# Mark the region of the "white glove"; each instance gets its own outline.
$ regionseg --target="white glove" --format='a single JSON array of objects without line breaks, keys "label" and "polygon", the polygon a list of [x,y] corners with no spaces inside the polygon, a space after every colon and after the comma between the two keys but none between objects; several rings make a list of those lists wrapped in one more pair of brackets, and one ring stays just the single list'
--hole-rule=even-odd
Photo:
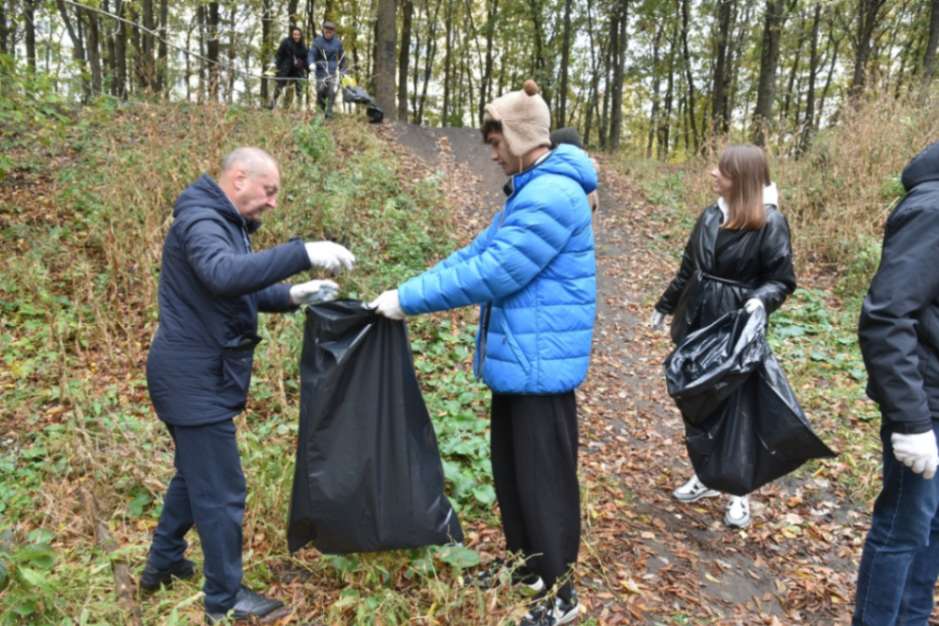
[{"label": "white glove", "polygon": [[289,292],[292,305],[308,305],[335,300],[339,291],[339,286],[334,282],[330,280],[314,280],[291,286]]},{"label": "white glove", "polygon": [[339,271],[342,269],[350,270],[354,266],[355,258],[353,254],[343,246],[330,241],[306,242],[305,245],[306,251],[312,265],[331,271]]},{"label": "white glove", "polygon": [[751,314],[759,308],[764,308],[764,305],[761,299],[757,298],[752,298],[747,300],[744,306],[746,312]]},{"label": "white glove", "polygon": [[377,313],[393,320],[405,320],[406,314],[400,306],[398,292],[396,289],[386,291],[368,305],[371,308],[376,309]]},{"label": "white glove", "polygon": [[656,310],[654,310],[649,322],[649,327],[654,330],[658,330],[662,329],[665,321],[666,315]]},{"label": "white glove", "polygon": [[912,434],[893,433],[890,438],[894,454],[898,461],[910,468],[914,473],[923,474],[924,479],[932,479],[939,465],[939,449],[937,449],[937,440],[932,430],[924,433]]}]

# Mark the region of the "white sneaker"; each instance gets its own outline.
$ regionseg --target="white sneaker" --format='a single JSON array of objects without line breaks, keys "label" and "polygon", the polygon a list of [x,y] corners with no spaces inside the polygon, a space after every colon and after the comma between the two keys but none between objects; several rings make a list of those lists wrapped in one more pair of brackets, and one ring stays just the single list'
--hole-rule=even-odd
[{"label": "white sneaker", "polygon": [[717,491],[706,487],[698,478],[695,473],[684,485],[673,491],[673,496],[681,502],[690,503],[708,497],[716,497],[721,494]]},{"label": "white sneaker", "polygon": [[751,519],[749,501],[748,496],[732,496],[726,510],[724,520],[726,525],[732,527],[743,528],[749,525]]}]

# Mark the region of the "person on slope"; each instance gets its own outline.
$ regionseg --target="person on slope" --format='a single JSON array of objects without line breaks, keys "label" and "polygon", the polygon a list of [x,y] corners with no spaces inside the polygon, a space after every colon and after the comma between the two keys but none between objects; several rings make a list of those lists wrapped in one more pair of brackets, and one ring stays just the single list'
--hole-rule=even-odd
[{"label": "person on slope", "polygon": [[[726,148],[721,154],[718,165],[710,172],[718,201],[702,211],[692,231],[684,252],[679,270],[656,305],[649,325],[661,329],[667,316],[672,315],[671,335],[676,344],[681,342],[687,335],[714,322],[721,316],[742,306],[751,312],[762,306],[769,317],[796,288],[788,223],[778,208],[778,192],[771,180],[764,151],[755,145],[736,145]],[[731,496],[723,520],[730,527],[746,527],[751,521],[749,496]],[[687,503],[721,494],[703,485],[695,473],[686,483],[673,492],[674,498]],[[699,289],[700,281],[710,281],[712,289]],[[739,300],[740,286],[750,295],[744,300]]]},{"label": "person on slope", "polygon": [[316,87],[316,99],[317,105],[327,119],[332,117],[333,109],[339,84],[339,72],[345,70],[347,65],[341,40],[336,33],[336,24],[331,21],[324,21],[322,35],[316,36],[308,54],[308,66],[315,69]]},{"label": "person on slope", "polygon": [[274,93],[269,104],[269,108],[274,109],[280,93],[285,87],[289,90],[292,84],[299,105],[302,105],[303,84],[306,78],[308,50],[303,40],[302,31],[297,26],[291,28],[290,36],[283,39],[276,53],[277,78]]},{"label": "person on slope", "polygon": [[860,560],[853,626],[926,626],[932,613],[934,591],[939,573],[939,490],[937,437],[939,433],[939,242],[939,141],[928,146],[905,167],[900,178],[907,193],[887,219],[880,264],[863,302],[859,325],[859,341],[869,378],[867,393],[879,406],[882,415],[881,438],[883,449],[882,490],[875,502],[870,527]]},{"label": "person on slope", "polygon": [[[588,369],[595,316],[596,270],[591,215],[587,195],[596,188],[596,172],[585,151],[567,144],[550,149],[550,114],[535,82],[528,79],[523,89],[501,96],[485,107],[482,136],[491,149],[492,158],[509,178],[504,188],[507,198],[503,210],[495,215],[491,225],[469,244],[425,272],[384,293],[372,303],[380,313],[392,319],[475,304],[481,306],[474,371],[492,390],[490,438],[492,470],[508,552],[523,556],[524,563],[513,578],[539,594],[521,623],[525,626],[553,626],[574,621],[580,609],[571,578],[580,543],[580,504],[577,472],[578,430],[575,389],[584,379]],[[480,584],[495,584],[497,576],[479,576]]]}]

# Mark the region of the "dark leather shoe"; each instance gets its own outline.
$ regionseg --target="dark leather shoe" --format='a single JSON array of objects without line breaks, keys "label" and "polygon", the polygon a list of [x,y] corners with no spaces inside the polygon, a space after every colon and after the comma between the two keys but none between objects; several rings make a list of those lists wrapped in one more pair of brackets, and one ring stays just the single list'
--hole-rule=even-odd
[{"label": "dark leather shoe", "polygon": [[162,586],[171,586],[173,578],[184,579],[191,579],[194,575],[194,564],[191,560],[183,559],[173,564],[169,569],[163,570],[159,570],[154,567],[148,562],[140,578],[139,584],[141,589],[146,592],[153,592],[158,590]]},{"label": "dark leather shoe", "polygon": [[[283,602],[266,597],[242,586],[237,593],[232,613],[235,620],[243,620],[254,618],[260,619],[274,617],[274,613],[285,607]],[[221,622],[226,618],[226,614],[205,612],[206,624],[216,624]]]}]

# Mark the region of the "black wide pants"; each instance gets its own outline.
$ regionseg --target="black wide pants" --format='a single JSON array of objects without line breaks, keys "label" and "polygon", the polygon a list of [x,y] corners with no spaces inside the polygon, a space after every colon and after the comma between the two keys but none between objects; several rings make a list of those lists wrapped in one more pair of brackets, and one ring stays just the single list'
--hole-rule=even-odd
[{"label": "black wide pants", "polygon": [[[533,395],[493,394],[491,409],[491,459],[495,488],[502,516],[502,523],[508,550],[525,556],[527,568],[542,578],[548,588],[570,571],[577,560],[580,541],[580,498],[577,471],[578,433],[575,393],[571,392],[555,395]],[[560,589],[559,595],[567,600],[573,586],[568,579]]]}]

